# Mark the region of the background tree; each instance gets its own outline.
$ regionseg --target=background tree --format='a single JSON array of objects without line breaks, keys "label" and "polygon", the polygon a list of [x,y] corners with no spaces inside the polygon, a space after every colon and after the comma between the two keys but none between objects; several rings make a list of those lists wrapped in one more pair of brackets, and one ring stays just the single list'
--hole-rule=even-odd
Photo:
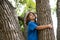
[{"label": "background tree", "polygon": [[15,9],[10,3],[8,0],[0,0],[0,40],[24,40],[24,38],[20,29],[17,17],[15,13]]},{"label": "background tree", "polygon": [[[49,0],[36,0],[36,9],[38,17],[38,23],[41,25],[52,24],[53,26],[52,22],[51,13],[50,5],[49,4]],[[39,40],[55,40],[54,36],[54,32],[53,29],[43,29],[45,30],[41,30],[37,33],[39,33]]]},{"label": "background tree", "polygon": [[57,40],[60,40],[60,0],[57,0],[57,11],[56,9],[57,13],[58,24],[56,25],[58,25],[57,28]]}]

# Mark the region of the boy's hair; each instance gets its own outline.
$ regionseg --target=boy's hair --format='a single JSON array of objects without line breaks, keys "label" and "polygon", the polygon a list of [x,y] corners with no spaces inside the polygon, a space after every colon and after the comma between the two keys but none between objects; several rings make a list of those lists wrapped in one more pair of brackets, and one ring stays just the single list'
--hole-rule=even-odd
[{"label": "boy's hair", "polygon": [[30,14],[31,13],[35,16],[35,19],[34,19],[36,23],[36,17],[34,13],[32,12],[29,12],[26,17],[26,24],[27,26],[30,20],[29,16]]}]

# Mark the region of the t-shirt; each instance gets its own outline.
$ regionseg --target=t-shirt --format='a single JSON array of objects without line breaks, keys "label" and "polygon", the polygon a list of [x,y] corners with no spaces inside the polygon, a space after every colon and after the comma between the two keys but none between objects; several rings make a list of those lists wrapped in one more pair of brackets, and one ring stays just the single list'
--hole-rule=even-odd
[{"label": "t-shirt", "polygon": [[37,25],[38,26],[36,22],[34,22],[30,21],[28,24],[28,39],[26,40],[38,40],[38,31],[36,29]]}]

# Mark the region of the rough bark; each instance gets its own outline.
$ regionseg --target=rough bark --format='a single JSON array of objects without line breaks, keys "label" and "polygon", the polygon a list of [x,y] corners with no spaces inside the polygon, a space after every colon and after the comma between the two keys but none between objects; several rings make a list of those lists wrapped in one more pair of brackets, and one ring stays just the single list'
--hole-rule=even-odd
[{"label": "rough bark", "polygon": [[60,40],[60,0],[57,0],[57,15],[58,23],[57,26],[58,24],[57,29],[57,40]]},{"label": "rough bark", "polygon": [[21,31],[20,30],[20,29],[17,17],[16,16],[14,8],[10,3],[8,0],[0,0],[0,40],[24,40],[24,38]]},{"label": "rough bark", "polygon": [[[49,2],[49,0],[36,0],[36,9],[38,17],[38,23],[41,25],[45,25],[50,24],[54,25],[52,23],[51,12]],[[38,31],[39,36],[39,40],[55,40],[54,33],[53,29],[46,29]]]}]

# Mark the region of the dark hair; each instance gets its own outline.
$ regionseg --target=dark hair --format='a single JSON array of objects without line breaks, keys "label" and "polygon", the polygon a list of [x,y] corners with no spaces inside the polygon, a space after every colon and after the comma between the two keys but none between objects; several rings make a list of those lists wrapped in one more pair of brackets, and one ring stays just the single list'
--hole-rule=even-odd
[{"label": "dark hair", "polygon": [[[26,17],[26,24],[27,26],[30,20],[29,16],[30,14],[31,13],[35,16],[35,19],[36,17],[34,13],[32,12],[29,12]],[[36,18],[35,20],[34,18],[35,22],[36,22]]]}]

